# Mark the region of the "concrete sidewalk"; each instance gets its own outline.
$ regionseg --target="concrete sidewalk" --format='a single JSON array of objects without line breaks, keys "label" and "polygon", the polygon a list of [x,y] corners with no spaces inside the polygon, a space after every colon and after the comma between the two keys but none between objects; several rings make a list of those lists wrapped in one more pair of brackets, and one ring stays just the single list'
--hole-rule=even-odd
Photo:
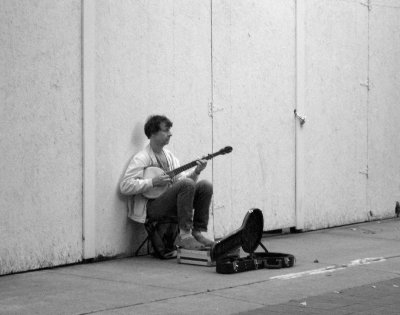
[{"label": "concrete sidewalk", "polygon": [[271,251],[287,252],[295,255],[297,260],[293,269],[265,269],[230,275],[217,274],[214,267],[203,267],[177,264],[175,260],[161,261],[149,256],[70,266],[0,277],[0,314],[238,314],[382,314],[399,314],[400,305],[400,219],[392,219],[311,232],[281,235],[263,238],[263,244]]}]

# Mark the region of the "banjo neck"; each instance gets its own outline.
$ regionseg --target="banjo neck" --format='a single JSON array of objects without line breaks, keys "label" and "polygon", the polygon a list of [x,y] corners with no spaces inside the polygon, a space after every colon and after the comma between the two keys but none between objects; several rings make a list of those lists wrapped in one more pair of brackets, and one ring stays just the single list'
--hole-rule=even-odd
[{"label": "banjo neck", "polygon": [[[198,159],[172,170],[165,173],[171,177],[171,178],[174,177],[180,173],[189,169],[197,165],[197,163],[196,163],[199,159]],[[223,149],[219,150],[219,151],[208,155],[202,158],[201,159],[209,160],[219,155],[220,155],[232,152],[232,147],[226,147]]]}]

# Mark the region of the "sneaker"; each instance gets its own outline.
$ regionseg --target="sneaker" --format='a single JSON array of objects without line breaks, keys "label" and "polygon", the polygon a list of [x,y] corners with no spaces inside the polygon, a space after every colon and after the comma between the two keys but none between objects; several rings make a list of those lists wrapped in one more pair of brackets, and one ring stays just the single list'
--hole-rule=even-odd
[{"label": "sneaker", "polygon": [[181,235],[178,235],[176,240],[175,243],[176,246],[184,249],[193,250],[199,250],[204,249],[205,246],[201,243],[196,240],[192,235],[188,236],[189,237],[182,238]]},{"label": "sneaker", "polygon": [[215,242],[207,238],[200,233],[202,232],[197,231],[193,231],[192,234],[195,239],[200,243],[206,246],[207,247],[211,247]]}]

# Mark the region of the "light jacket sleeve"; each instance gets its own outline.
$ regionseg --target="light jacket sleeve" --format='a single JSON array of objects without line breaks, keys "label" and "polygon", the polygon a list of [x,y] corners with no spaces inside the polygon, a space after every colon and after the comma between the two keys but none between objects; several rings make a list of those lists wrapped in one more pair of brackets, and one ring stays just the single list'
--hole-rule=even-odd
[{"label": "light jacket sleeve", "polygon": [[144,176],[144,169],[149,166],[149,162],[143,155],[137,154],[139,155],[134,156],[130,162],[120,183],[120,190],[122,194],[127,195],[133,195],[140,194],[144,192],[148,189],[153,187],[151,178],[145,179]]}]

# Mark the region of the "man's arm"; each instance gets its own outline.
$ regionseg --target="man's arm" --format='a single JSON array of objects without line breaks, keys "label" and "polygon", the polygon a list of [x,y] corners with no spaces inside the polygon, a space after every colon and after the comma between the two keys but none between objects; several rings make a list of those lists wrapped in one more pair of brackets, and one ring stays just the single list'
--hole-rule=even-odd
[{"label": "man's arm", "polygon": [[207,160],[200,160],[196,161],[197,165],[193,172],[187,176],[195,181],[197,181],[198,177],[203,170],[204,170],[207,165]]},{"label": "man's arm", "polygon": [[152,179],[143,179],[144,169],[148,166],[144,158],[137,155],[132,158],[129,164],[122,179],[120,183],[120,190],[122,194],[129,195],[134,195],[142,193],[148,189],[153,187]]}]

